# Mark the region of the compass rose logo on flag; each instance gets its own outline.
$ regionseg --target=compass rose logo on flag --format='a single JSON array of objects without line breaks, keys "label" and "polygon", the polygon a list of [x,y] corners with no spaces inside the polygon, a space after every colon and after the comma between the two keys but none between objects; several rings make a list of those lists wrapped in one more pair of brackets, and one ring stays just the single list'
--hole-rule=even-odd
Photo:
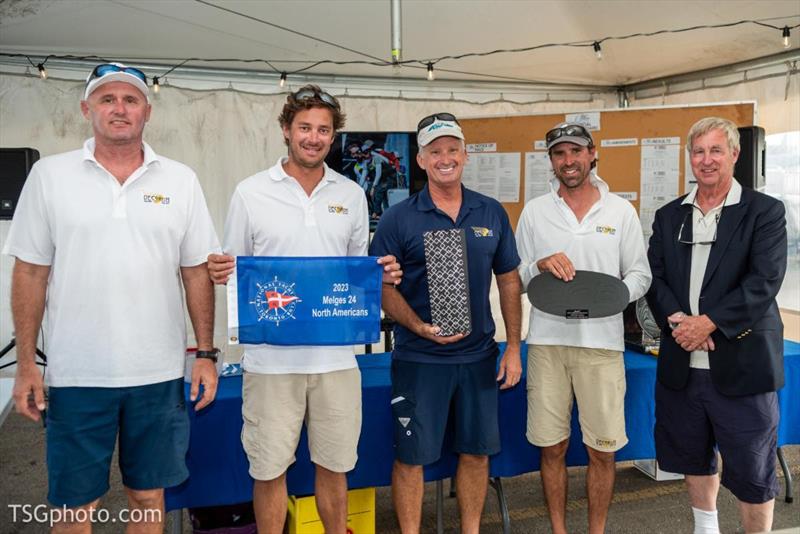
[{"label": "compass rose logo on flag", "polygon": [[250,303],[255,306],[258,316],[258,321],[266,320],[279,325],[281,321],[285,321],[289,319],[296,319],[294,314],[297,303],[303,302],[294,292],[294,283],[290,284],[282,281],[276,277],[272,280],[263,284],[256,282],[257,291],[255,297]]}]

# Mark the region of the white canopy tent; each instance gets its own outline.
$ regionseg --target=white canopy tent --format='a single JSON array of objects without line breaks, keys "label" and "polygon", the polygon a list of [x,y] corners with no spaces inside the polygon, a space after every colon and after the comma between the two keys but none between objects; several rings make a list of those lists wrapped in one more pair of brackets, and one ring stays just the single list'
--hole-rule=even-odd
[{"label": "white canopy tent", "polygon": [[[169,0],[158,2],[63,0],[19,0],[0,3],[0,147],[32,146],[44,156],[76,148],[92,133],[77,109],[87,71],[102,58],[142,66],[149,77],[160,76],[163,88],[153,99],[153,115],[144,137],[158,152],[186,163],[197,171],[220,235],[231,193],[239,180],[273,164],[286,150],[276,121],[286,92],[308,82],[318,83],[341,98],[350,130],[411,130],[423,115],[446,109],[462,118],[607,109],[622,106],[680,105],[728,101],[756,100],[758,123],[772,133],[800,131],[800,90],[797,62],[800,57],[800,27],[791,31],[790,47],[784,50],[781,30],[752,23],[616,40],[609,37],[753,20],[779,28],[800,24],[800,7],[796,0],[635,2],[631,1],[402,1],[402,60],[415,61],[404,66],[324,63],[301,73],[293,73],[319,60],[381,62],[391,59],[390,1],[242,1]],[[0,346],[12,337],[9,297],[11,259],[0,258]],[[550,43],[578,43],[582,46],[554,46],[527,51],[438,61],[443,56],[538,46]],[[225,345],[224,300],[219,290],[216,342]],[[231,61],[192,61],[166,75],[167,70],[191,57]],[[427,81],[425,65],[435,60],[436,80]],[[0,382],[0,407],[5,404],[10,386]],[[44,61],[49,79],[40,80],[36,66]],[[0,242],[6,238],[9,222],[0,220]],[[591,44],[602,41],[602,60],[598,60]],[[286,87],[278,87],[280,72],[289,72]],[[266,58],[270,65],[240,60]]]}]

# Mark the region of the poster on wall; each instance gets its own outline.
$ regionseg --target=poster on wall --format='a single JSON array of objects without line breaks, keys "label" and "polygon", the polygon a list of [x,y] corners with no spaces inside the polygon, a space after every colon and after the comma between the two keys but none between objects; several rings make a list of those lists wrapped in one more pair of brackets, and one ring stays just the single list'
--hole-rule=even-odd
[{"label": "poster on wall", "polygon": [[549,191],[548,183],[554,176],[550,159],[547,152],[525,152],[525,203],[529,201],[545,194]]},{"label": "poster on wall", "polygon": [[640,175],[641,184],[640,199],[640,219],[645,239],[648,240],[652,232],[652,225],[656,210],[678,196],[680,155],[680,137],[665,137],[663,138],[646,138],[642,139]]},{"label": "poster on wall", "polygon": [[519,202],[520,168],[521,153],[513,152],[507,153],[477,153],[471,154],[464,169],[462,180],[465,187],[481,193],[502,202]]}]

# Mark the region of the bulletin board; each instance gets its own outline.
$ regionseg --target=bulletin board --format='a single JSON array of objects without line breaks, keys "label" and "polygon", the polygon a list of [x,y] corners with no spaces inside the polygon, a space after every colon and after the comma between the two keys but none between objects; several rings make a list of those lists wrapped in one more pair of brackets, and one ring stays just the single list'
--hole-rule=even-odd
[{"label": "bulletin board", "polygon": [[[756,102],[727,103],[684,107],[635,108],[565,114],[552,114],[465,119],[459,121],[465,134],[471,160],[477,160],[482,154],[503,153],[511,156],[507,161],[516,162],[514,153],[520,154],[519,194],[517,202],[502,202],[515,228],[525,203],[525,175],[526,153],[538,152],[541,159],[546,152],[544,141],[546,132],[569,116],[571,121],[578,117],[578,122],[593,121],[600,128],[591,132],[597,148],[597,174],[608,183],[612,192],[626,193],[625,197],[639,210],[642,197],[642,173],[647,171],[643,167],[643,155],[652,154],[652,149],[647,148],[660,140],[679,145],[677,188],[672,197],[684,194],[686,173],[685,140],[690,126],[702,117],[715,116],[730,119],[740,127],[755,125]],[[646,218],[641,213],[643,225]],[[653,180],[649,173],[646,180]],[[676,149],[672,145],[672,155]],[[605,139],[607,146],[602,146]]]}]

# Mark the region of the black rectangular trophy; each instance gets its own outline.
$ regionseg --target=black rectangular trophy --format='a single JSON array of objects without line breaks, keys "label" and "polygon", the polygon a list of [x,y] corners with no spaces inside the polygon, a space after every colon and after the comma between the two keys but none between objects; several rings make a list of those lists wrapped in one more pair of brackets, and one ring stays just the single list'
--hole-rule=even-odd
[{"label": "black rectangular trophy", "polygon": [[466,237],[463,228],[425,232],[423,236],[432,322],[441,329],[439,336],[449,336],[459,333],[468,334],[471,330],[471,315],[470,308]]}]

